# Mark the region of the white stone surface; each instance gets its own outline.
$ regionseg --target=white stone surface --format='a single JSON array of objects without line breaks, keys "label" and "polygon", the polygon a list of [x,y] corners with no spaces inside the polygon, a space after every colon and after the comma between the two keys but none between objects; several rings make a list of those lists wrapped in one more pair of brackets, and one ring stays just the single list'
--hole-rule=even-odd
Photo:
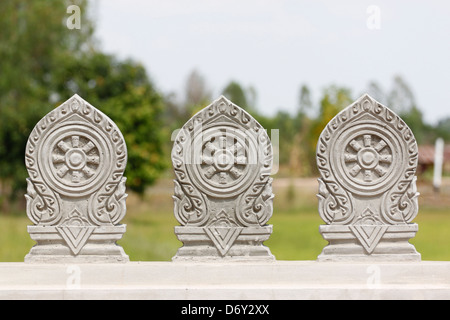
[{"label": "white stone surface", "polygon": [[262,244],[272,234],[272,226],[266,224],[273,214],[273,200],[271,171],[273,158],[272,146],[266,131],[251,115],[222,96],[192,117],[179,132],[174,142],[172,153],[172,161],[175,174],[174,214],[180,225],[175,227],[175,234],[184,245],[177,251],[174,261],[204,260],[208,261],[235,260],[273,260],[274,258],[269,249]]},{"label": "white stone surface", "polygon": [[302,261],[274,261],[272,262],[189,263],[183,262],[130,262],[126,264],[46,264],[0,263],[0,299],[156,299],[207,300],[211,299],[228,300],[253,300],[342,299],[450,299],[450,262],[434,262],[428,261],[400,263],[357,263]]},{"label": "white stone surface", "polygon": [[355,261],[359,260],[378,261],[420,261],[421,257],[413,245],[407,242],[417,234],[418,226],[413,221],[418,213],[418,195],[415,175],[418,159],[418,147],[413,134],[404,121],[393,112],[367,95],[363,96],[346,108],[332,119],[321,134],[317,146],[317,164],[321,176],[319,180],[319,214],[326,224],[319,227],[321,234],[329,243],[318,258],[319,261]]},{"label": "white stone surface", "polygon": [[26,262],[47,263],[70,262],[125,262],[130,260],[121,247],[116,244],[117,240],[121,239],[126,229],[120,222],[126,214],[126,200],[125,185],[126,179],[123,175],[127,160],[127,148],[120,130],[107,116],[77,95],[67,101],[47,114],[33,129],[26,147],[25,162],[29,174],[26,198],[27,202],[27,214],[33,225],[28,226],[28,232],[36,244],[25,258]]}]

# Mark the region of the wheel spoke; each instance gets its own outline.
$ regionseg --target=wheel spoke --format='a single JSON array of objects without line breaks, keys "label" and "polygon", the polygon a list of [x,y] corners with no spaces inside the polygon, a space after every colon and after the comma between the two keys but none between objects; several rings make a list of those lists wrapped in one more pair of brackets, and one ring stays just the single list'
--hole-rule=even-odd
[{"label": "wheel spoke", "polygon": [[211,155],[215,153],[218,149],[213,143],[209,142],[205,145],[205,151],[207,150],[209,154],[207,155]]},{"label": "wheel spoke", "polygon": [[352,140],[349,144],[354,150],[358,152],[359,151],[363,148],[362,147],[356,140]]},{"label": "wheel spoke", "polygon": [[205,173],[205,176],[209,179],[211,179],[217,171],[212,165]]},{"label": "wheel spoke", "polygon": [[382,140],[375,146],[375,150],[378,152],[379,152],[384,149],[387,145],[387,143]]},{"label": "wheel spoke", "polygon": [[235,164],[241,165],[245,165],[247,162],[247,158],[244,156],[239,156],[235,157]]},{"label": "wheel spoke", "polygon": [[61,178],[62,178],[66,175],[69,170],[69,169],[65,164],[61,166],[57,171],[57,175]]},{"label": "wheel spoke", "polygon": [[86,177],[90,178],[91,177],[94,175],[94,171],[88,167],[84,167],[82,170],[82,171]]},{"label": "wheel spoke", "polygon": [[226,184],[227,182],[227,178],[226,180],[227,174],[228,173],[222,172],[221,172],[219,176],[219,183],[222,184]]},{"label": "wheel spoke", "polygon": [[213,159],[212,157],[203,155],[201,161],[202,159],[202,164],[211,165],[212,165],[214,160]]},{"label": "wheel spoke", "polygon": [[72,183],[79,183],[81,180],[81,176],[82,176],[80,171],[73,171],[72,174]]},{"label": "wheel spoke", "polygon": [[52,157],[53,164],[54,163],[64,163],[65,161],[65,157],[61,155],[57,154],[53,154]]},{"label": "wheel spoke", "polygon": [[363,139],[364,141],[364,146],[367,147],[371,147],[372,142],[372,138],[371,135],[364,135]]},{"label": "wheel spoke", "polygon": [[229,171],[232,176],[236,179],[240,178],[242,175],[242,174],[239,170],[235,168],[231,168],[230,171]]},{"label": "wheel spoke", "polygon": [[57,145],[65,154],[70,148],[64,141],[60,141]]},{"label": "wheel spoke", "polygon": [[87,154],[96,146],[90,141],[85,145],[83,146],[82,150]]},{"label": "wheel spoke", "polygon": [[79,136],[72,136],[71,139],[72,143],[72,147],[74,148],[78,148],[79,146]]},{"label": "wheel spoke", "polygon": [[389,163],[389,164],[392,163],[392,155],[380,155],[379,160],[380,162]]},{"label": "wheel spoke", "polygon": [[357,163],[350,171],[350,174],[354,177],[356,177],[362,169]]},{"label": "wheel spoke", "polygon": [[223,150],[227,148],[227,137],[223,136],[221,137],[219,137],[219,148]]},{"label": "wheel spoke", "polygon": [[351,162],[356,162],[357,160],[357,155],[349,154],[345,154],[344,156],[344,160],[346,163]]},{"label": "wheel spoke", "polygon": [[98,165],[99,163],[99,157],[97,156],[90,156],[86,158],[86,162],[91,164],[95,164]]},{"label": "wheel spoke", "polygon": [[373,181],[373,177],[372,170],[365,170],[364,173],[364,180],[365,182],[369,182]]},{"label": "wheel spoke", "polygon": [[374,168],[374,170],[380,177],[384,176],[387,172],[384,168],[379,165],[378,166]]}]

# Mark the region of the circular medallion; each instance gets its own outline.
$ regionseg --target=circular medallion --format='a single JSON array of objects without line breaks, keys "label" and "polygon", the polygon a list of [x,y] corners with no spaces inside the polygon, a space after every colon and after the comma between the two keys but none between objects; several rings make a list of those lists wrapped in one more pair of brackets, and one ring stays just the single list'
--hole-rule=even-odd
[{"label": "circular medallion", "polygon": [[100,157],[99,147],[91,140],[92,138],[86,136],[74,135],[69,134],[61,139],[54,145],[52,150],[51,159],[53,170],[56,170],[57,175],[64,184],[69,186],[76,187],[85,182],[95,178],[99,171]]},{"label": "circular medallion", "polygon": [[240,130],[225,125],[212,127],[201,132],[194,137],[190,150],[186,150],[186,155],[192,155],[187,169],[193,181],[204,192],[209,195],[222,198],[235,196],[243,191],[255,178],[258,171],[256,167],[257,163],[257,145],[255,137]]},{"label": "circular medallion", "polygon": [[391,134],[390,129],[375,123],[368,123],[351,127],[343,132],[335,141],[332,154],[337,155],[330,160],[337,175],[343,183],[344,186],[354,193],[367,195],[369,193],[374,193],[378,194],[390,188],[398,179],[401,174],[401,170],[395,170],[397,164],[402,161],[405,155],[405,151],[394,134]]},{"label": "circular medallion", "polygon": [[79,123],[59,127],[52,132],[43,143],[41,155],[42,171],[50,186],[63,195],[72,197],[77,196],[83,196],[93,192],[95,189],[100,187],[107,177],[111,169],[111,163],[110,159],[113,159],[112,148],[103,134],[95,129]]}]

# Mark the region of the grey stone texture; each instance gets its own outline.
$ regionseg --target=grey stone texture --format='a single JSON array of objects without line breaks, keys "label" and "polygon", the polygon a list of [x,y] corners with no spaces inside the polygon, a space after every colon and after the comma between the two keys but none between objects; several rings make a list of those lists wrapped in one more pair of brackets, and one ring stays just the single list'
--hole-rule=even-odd
[{"label": "grey stone texture", "polygon": [[[120,264],[59,264],[33,265],[21,263],[0,263],[0,300],[28,300],[32,299],[67,300],[187,300],[185,304],[200,306],[188,300],[239,300],[239,304],[231,303],[232,306],[254,304],[253,300],[259,300],[261,304],[270,304],[269,313],[272,317],[278,315],[271,302],[262,300],[423,300],[450,300],[450,261],[394,262],[325,263],[314,261],[281,261],[236,263],[228,262],[206,263],[194,262],[139,262]],[[226,310],[222,307],[222,313],[216,309],[215,315],[225,315]],[[180,309],[172,313],[181,313],[181,305]],[[233,317],[231,313],[225,318]]]},{"label": "grey stone texture", "polygon": [[126,230],[126,225],[119,224],[126,213],[126,200],[125,185],[126,179],[123,175],[127,160],[127,148],[120,130],[107,116],[77,95],[73,97],[49,113],[36,125],[29,138],[26,148],[25,161],[29,176],[27,180],[26,208],[27,214],[33,225],[28,226],[28,232],[36,244],[25,258],[25,262],[37,263],[96,262],[125,262],[130,260],[122,248],[115,243],[121,239]]},{"label": "grey stone texture", "polygon": [[368,95],[364,95],[331,120],[320,136],[317,147],[317,163],[320,174],[319,185],[319,214],[326,224],[320,226],[320,233],[329,243],[318,257],[318,261],[420,261],[421,257],[413,245],[408,242],[418,232],[418,225],[412,222],[418,212],[418,193],[416,187],[416,171],[418,159],[418,147],[413,134],[403,120],[392,111],[376,101]]},{"label": "grey stone texture", "polygon": [[175,227],[175,234],[183,244],[174,257],[172,261],[221,261],[274,260],[274,257],[263,242],[269,239],[272,232],[272,226],[266,224],[273,214],[273,200],[271,171],[273,159],[272,145],[265,129],[248,113],[222,96],[190,119],[177,134],[172,151],[172,162],[176,178],[174,182],[174,214],[180,225]]}]

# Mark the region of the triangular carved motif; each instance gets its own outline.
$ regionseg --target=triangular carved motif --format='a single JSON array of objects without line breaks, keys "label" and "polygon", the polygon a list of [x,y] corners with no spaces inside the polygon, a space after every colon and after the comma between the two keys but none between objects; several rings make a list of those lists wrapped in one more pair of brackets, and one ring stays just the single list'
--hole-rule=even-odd
[{"label": "triangular carved motif", "polygon": [[349,227],[350,229],[356,237],[367,252],[371,254],[378,244],[380,240],[386,231],[388,227],[387,225],[350,225]]},{"label": "triangular carved motif", "polygon": [[364,233],[366,238],[370,239],[372,235],[376,228],[376,226],[372,225],[364,225],[360,226],[360,228]]},{"label": "triangular carved motif", "polygon": [[79,253],[95,229],[95,226],[58,226],[56,228],[59,233],[65,241],[75,256]]},{"label": "triangular carved motif", "polygon": [[203,229],[205,232],[212,241],[222,256],[225,256],[236,240],[240,234],[243,228],[241,227],[217,227],[211,226]]},{"label": "triangular carved motif", "polygon": [[228,116],[226,116],[222,114],[221,114],[216,117],[217,118],[212,117],[211,119],[208,119],[208,122],[215,121],[213,122],[220,123],[229,123],[234,124],[237,122],[234,119]]}]

